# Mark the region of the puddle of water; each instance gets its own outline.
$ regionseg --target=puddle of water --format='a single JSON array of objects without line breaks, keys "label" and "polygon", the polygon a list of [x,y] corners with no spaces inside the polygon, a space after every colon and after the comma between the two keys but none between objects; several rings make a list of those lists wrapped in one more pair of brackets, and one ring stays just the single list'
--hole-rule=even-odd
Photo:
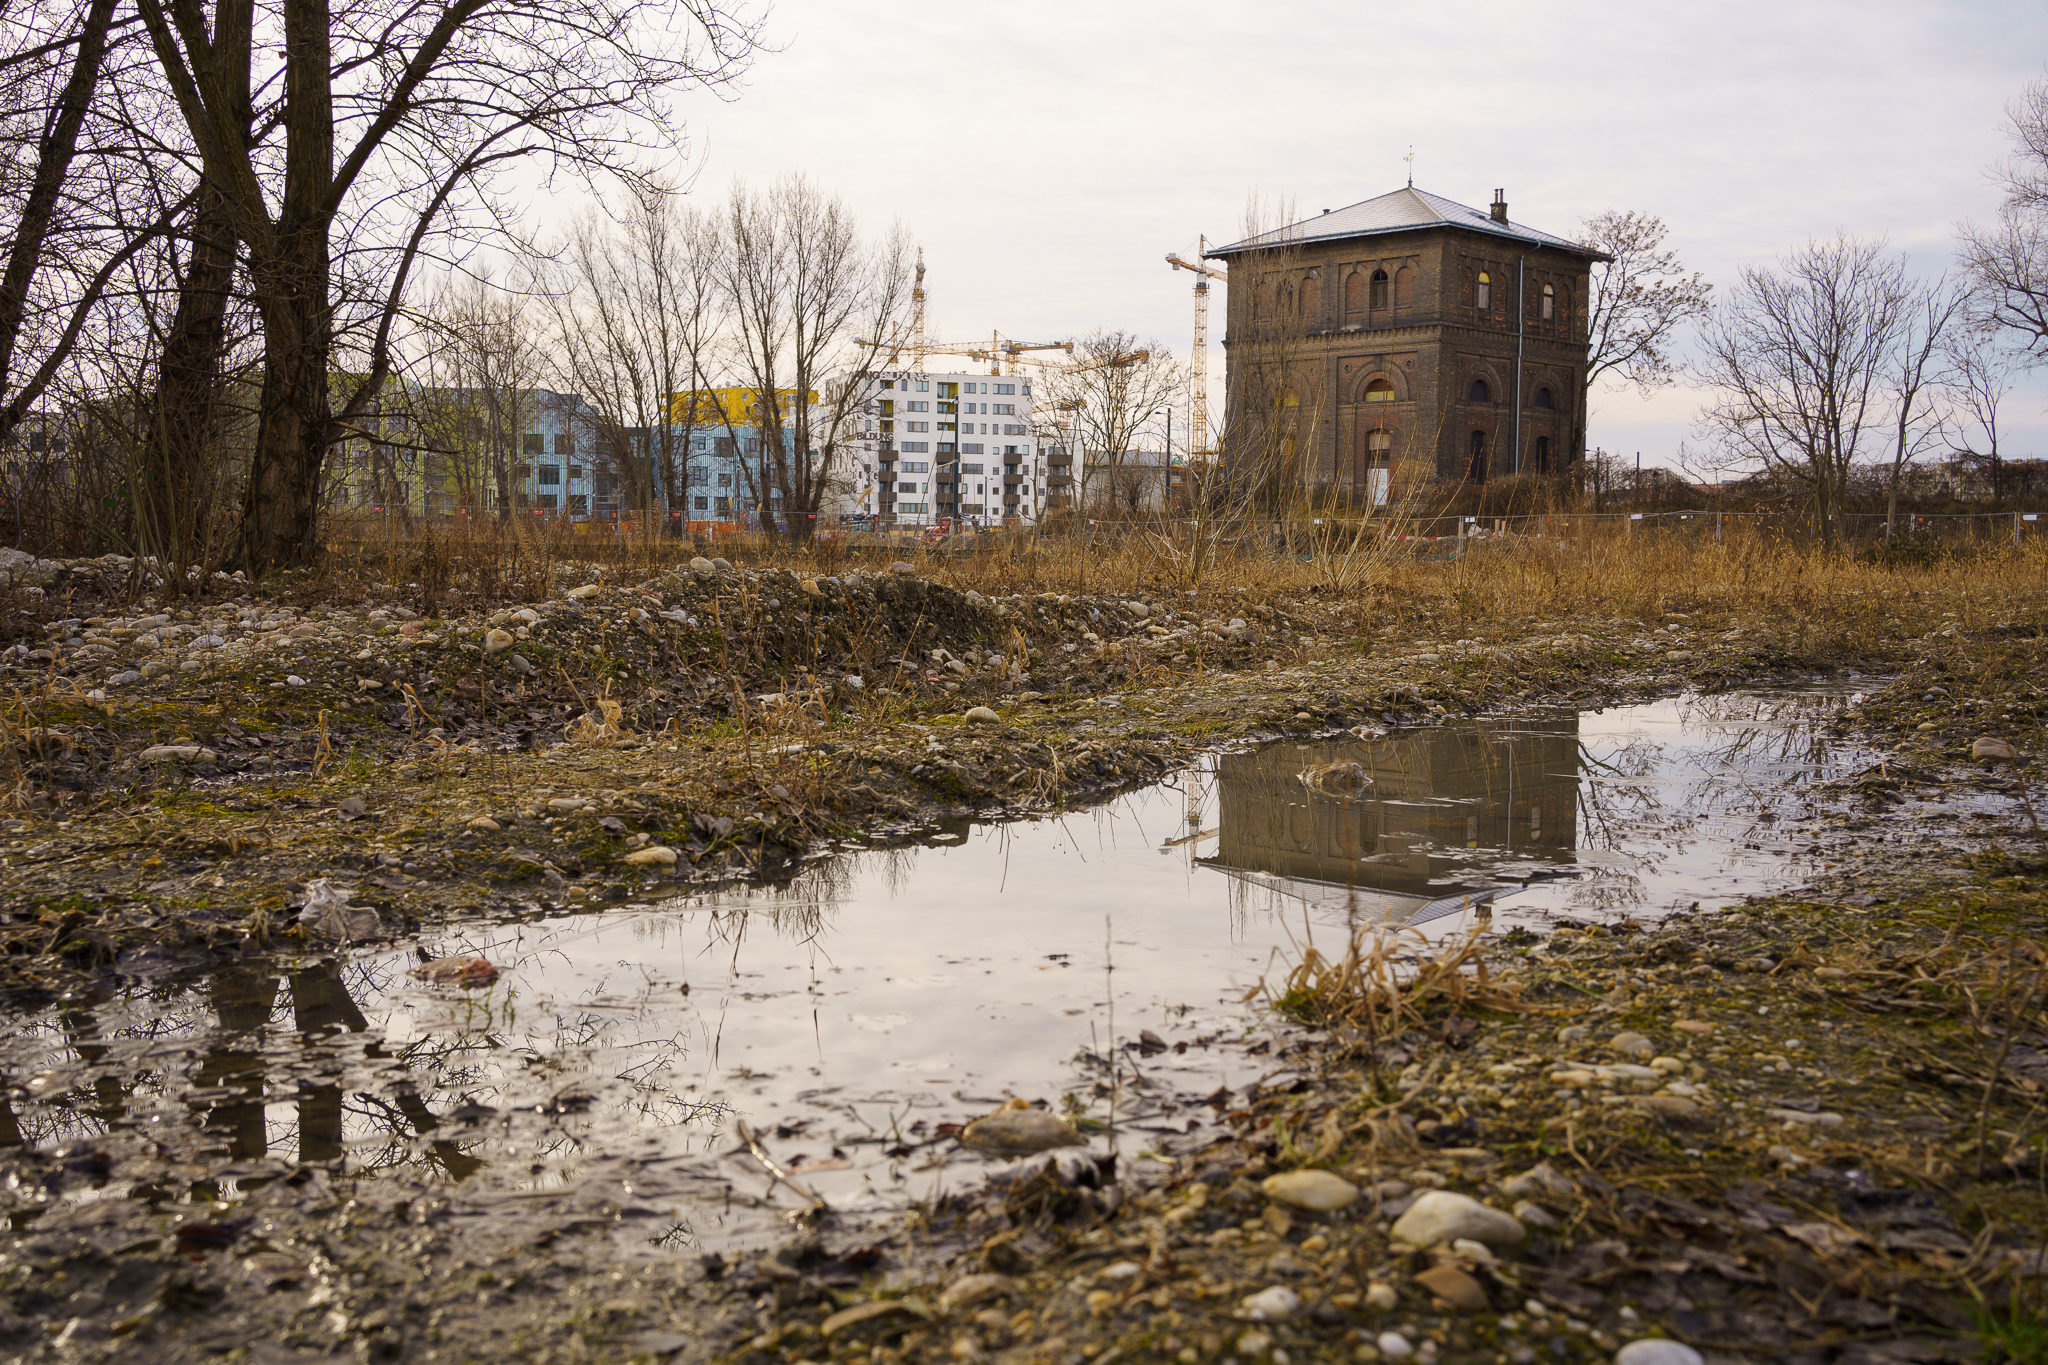
[{"label": "puddle of water", "polygon": [[[885,1209],[981,1178],[989,1167],[937,1135],[1017,1094],[1109,1119],[1111,1042],[1125,1078],[1116,1093],[1125,1159],[1209,1116],[1204,1098],[1285,1069],[1268,1039],[1246,1043],[1245,993],[1306,934],[1339,941],[1349,921],[1417,922],[1432,937],[1472,924],[1471,902],[1491,896],[1494,924],[1557,914],[1652,917],[1677,906],[1713,907],[1811,877],[1820,852],[1805,824],[1816,785],[1872,758],[1824,735],[1844,693],[1701,698],[1227,754],[1175,780],[1063,818],[973,827],[951,844],[832,855],[787,888],[680,898],[653,906],[457,926],[423,948],[484,955],[505,971],[488,992],[425,988],[407,975],[421,948],[238,963],[198,981],[116,989],[13,1020],[0,1142],[147,1144],[164,1164],[107,1187],[162,1199],[224,1199],[296,1161],[326,1163],[356,1179],[394,1174],[441,1183],[471,1211],[595,1209],[626,1248],[711,1248],[768,1235],[772,1210],[796,1204],[737,1149],[735,1118],[763,1134],[778,1160],[841,1209]],[[1143,1029],[1171,1047],[1146,1056],[1130,1049]]]}]

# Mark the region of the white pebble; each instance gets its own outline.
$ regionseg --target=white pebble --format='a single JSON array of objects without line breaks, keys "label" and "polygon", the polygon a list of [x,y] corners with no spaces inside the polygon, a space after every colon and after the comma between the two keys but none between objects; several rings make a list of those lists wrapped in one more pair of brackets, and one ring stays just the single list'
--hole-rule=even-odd
[{"label": "white pebble", "polygon": [[[1376,1340],[1376,1345],[1383,1356],[1395,1359],[1404,1359],[1414,1354],[1414,1348],[1403,1335],[1397,1332],[1390,1331],[1379,1334]],[[1635,1361],[1628,1365],[1638,1365]]]},{"label": "white pebble", "polygon": [[1703,1365],[1703,1359],[1699,1352],[1683,1344],[1665,1339],[1642,1339],[1625,1344],[1615,1354],[1615,1365]]},{"label": "white pebble", "polygon": [[1276,1285],[1244,1298],[1241,1306],[1250,1318],[1260,1321],[1280,1321],[1292,1316],[1300,1307],[1300,1297],[1290,1288]]}]

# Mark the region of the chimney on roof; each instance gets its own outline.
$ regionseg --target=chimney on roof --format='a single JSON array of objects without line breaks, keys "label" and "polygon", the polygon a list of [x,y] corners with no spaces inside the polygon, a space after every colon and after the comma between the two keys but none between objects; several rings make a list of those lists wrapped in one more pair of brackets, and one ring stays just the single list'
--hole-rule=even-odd
[{"label": "chimney on roof", "polygon": [[1504,196],[1504,189],[1496,188],[1493,202],[1490,208],[1490,215],[1494,221],[1504,224],[1508,223],[1507,205]]}]

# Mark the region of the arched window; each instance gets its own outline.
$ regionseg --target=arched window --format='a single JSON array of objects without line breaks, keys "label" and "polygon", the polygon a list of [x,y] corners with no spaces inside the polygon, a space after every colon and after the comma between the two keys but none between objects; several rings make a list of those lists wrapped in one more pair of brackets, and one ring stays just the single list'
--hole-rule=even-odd
[{"label": "arched window", "polygon": [[1304,318],[1316,315],[1318,302],[1316,281],[1312,278],[1307,278],[1302,281],[1299,292],[1299,311]]},{"label": "arched window", "polygon": [[1534,462],[1536,472],[1544,474],[1551,472],[1552,454],[1551,439],[1546,436],[1537,438],[1535,443]]},{"label": "arched window", "polygon": [[1481,271],[1477,277],[1475,299],[1477,309],[1481,311],[1491,310],[1491,280],[1489,272]]},{"label": "arched window", "polygon": [[1290,409],[1299,407],[1301,401],[1298,391],[1290,387],[1283,391],[1281,398],[1281,407]]},{"label": "arched window", "polygon": [[1554,319],[1555,293],[1555,287],[1550,284],[1545,284],[1542,289],[1541,310],[1542,320],[1549,321]]},{"label": "arched window", "polygon": [[1483,378],[1475,378],[1471,383],[1468,390],[1468,401],[1475,403],[1486,403],[1491,401],[1489,387]]},{"label": "arched window", "polygon": [[1569,331],[1571,316],[1571,309],[1568,287],[1558,289],[1558,309],[1557,314],[1560,325]]},{"label": "arched window", "polygon": [[1470,483],[1481,484],[1486,483],[1488,463],[1487,455],[1488,445],[1487,434],[1481,430],[1473,430],[1470,435],[1468,476]]},{"label": "arched window", "polygon": [[1414,270],[1405,266],[1395,272],[1394,281],[1394,306],[1397,312],[1411,307]]},{"label": "arched window", "polygon": [[1359,271],[1353,271],[1347,277],[1345,285],[1345,308],[1347,313],[1355,313],[1363,310],[1365,297],[1365,278]]},{"label": "arched window", "polygon": [[1553,393],[1549,387],[1539,387],[1534,394],[1533,406],[1539,409],[1550,410],[1555,408]]},{"label": "arched window", "polygon": [[1388,308],[1388,294],[1389,278],[1385,269],[1376,269],[1371,276],[1371,308],[1378,310]]},{"label": "arched window", "polygon": [[1395,401],[1395,390],[1393,385],[1387,378],[1374,378],[1367,383],[1363,391],[1363,400],[1368,403],[1390,403]]},{"label": "arched window", "polygon": [[1263,316],[1267,309],[1267,289],[1265,283],[1261,282],[1254,286],[1252,297],[1252,304],[1251,311],[1254,318]]}]

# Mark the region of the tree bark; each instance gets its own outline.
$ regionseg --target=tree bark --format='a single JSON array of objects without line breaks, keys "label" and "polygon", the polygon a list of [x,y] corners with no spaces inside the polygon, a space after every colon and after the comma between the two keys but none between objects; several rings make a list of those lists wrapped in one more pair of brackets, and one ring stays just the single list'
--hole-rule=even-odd
[{"label": "tree bark", "polygon": [[284,186],[275,230],[262,250],[252,253],[251,277],[265,327],[264,367],[257,440],[244,503],[239,561],[251,573],[310,565],[315,555],[319,490],[331,431],[332,400],[328,364],[332,348],[330,229],[334,210],[328,201],[333,179],[333,120],[330,18],[327,0],[288,0],[284,9],[286,102]]}]

